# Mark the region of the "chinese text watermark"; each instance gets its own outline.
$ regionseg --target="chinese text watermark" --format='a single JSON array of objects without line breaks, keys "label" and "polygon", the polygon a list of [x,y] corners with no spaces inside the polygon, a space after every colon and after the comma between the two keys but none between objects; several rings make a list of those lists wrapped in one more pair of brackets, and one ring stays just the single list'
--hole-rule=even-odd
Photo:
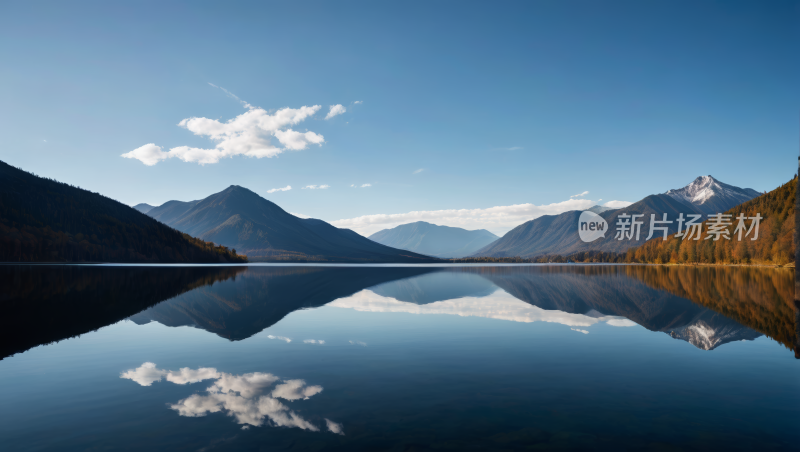
[{"label": "chinese text watermark", "polygon": [[[703,239],[717,241],[721,238],[731,241],[731,234],[739,241],[748,237],[755,241],[758,237],[760,221],[764,218],[758,213],[751,218],[741,214],[735,217],[736,225],[731,233],[729,228],[734,225],[732,214],[708,214],[707,228]],[[645,241],[649,240],[659,233],[665,241],[669,234],[670,225],[677,223],[677,230],[675,236],[687,240],[699,240],[703,235],[703,222],[701,214],[686,214],[680,213],[676,220],[670,220],[665,212],[658,220],[656,214],[650,214],[649,231]],[[591,242],[601,237],[605,237],[608,226],[607,222],[599,215],[589,211],[583,211],[579,219],[579,236],[585,242]],[[620,241],[634,239],[638,241],[642,234],[643,220],[644,214],[619,214],[617,218],[615,239]]]}]

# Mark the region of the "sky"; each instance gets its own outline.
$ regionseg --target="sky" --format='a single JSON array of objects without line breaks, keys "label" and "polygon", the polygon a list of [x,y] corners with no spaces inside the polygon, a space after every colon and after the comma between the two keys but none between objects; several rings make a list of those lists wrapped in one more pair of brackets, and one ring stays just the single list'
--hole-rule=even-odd
[{"label": "sky", "polygon": [[100,193],[129,205],[201,199],[235,184],[246,187],[294,214],[319,218],[367,235],[387,227],[418,220],[502,233],[532,218],[611,202],[612,206],[684,186],[704,174],[733,185],[767,192],[794,177],[800,132],[800,1],[570,1],[507,2],[306,2],[0,2],[0,160],[25,170]]}]

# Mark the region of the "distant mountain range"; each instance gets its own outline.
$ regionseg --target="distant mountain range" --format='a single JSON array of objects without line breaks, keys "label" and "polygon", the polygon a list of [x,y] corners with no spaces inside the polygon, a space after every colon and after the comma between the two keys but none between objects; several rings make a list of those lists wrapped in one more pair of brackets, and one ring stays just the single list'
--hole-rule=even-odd
[{"label": "distant mountain range", "polygon": [[[526,258],[547,255],[565,255],[577,252],[593,250],[599,251],[624,252],[629,248],[643,245],[649,232],[651,214],[655,214],[657,220],[661,220],[663,214],[667,213],[667,219],[674,221],[667,225],[670,234],[677,232],[677,219],[679,214],[702,214],[705,220],[707,213],[721,213],[759,195],[755,190],[738,188],[719,182],[711,176],[703,176],[696,179],[686,187],[661,194],[651,195],[625,208],[596,212],[608,223],[608,232],[602,237],[592,242],[583,242],[578,235],[578,221],[581,211],[566,212],[559,215],[547,215],[527,222],[513,229],[498,240],[474,253],[475,257],[511,257],[518,256]],[[618,216],[623,215],[644,214],[638,220],[643,222],[638,240],[635,235],[631,239],[619,240],[615,239]]]},{"label": "distant mountain range", "polygon": [[146,213],[150,211],[154,206],[145,203],[141,203],[134,206],[132,207],[142,213]]},{"label": "distant mountain range", "polygon": [[275,204],[245,188],[235,185],[202,200],[186,202],[172,201],[148,210],[147,215],[185,233],[235,249],[240,253],[247,254],[250,261],[286,261],[410,263],[433,262],[433,258],[412,252],[393,248],[374,242],[348,229],[339,229],[319,219],[301,219],[285,211]]},{"label": "distant mountain range", "polygon": [[615,208],[604,206],[596,205],[586,210],[599,214],[608,211],[615,210]]},{"label": "distant mountain range", "polygon": [[0,161],[0,261],[9,262],[105,262],[150,263],[199,263],[246,262],[245,258],[232,254],[229,250],[206,243],[162,224],[128,206],[107,197],[63,183],[39,177]]},{"label": "distant mountain range", "polygon": [[371,235],[369,239],[384,245],[432,256],[443,258],[456,258],[468,256],[500,238],[486,230],[468,230],[456,227],[440,226],[422,221],[418,221],[379,231]]}]

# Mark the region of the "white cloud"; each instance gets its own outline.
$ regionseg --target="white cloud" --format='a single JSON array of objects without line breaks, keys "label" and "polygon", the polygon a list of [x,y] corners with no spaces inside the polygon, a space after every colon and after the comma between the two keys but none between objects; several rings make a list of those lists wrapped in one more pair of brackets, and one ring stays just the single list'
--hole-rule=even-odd
[{"label": "white cloud", "polygon": [[355,101],[352,103],[357,104],[363,104],[363,101]]},{"label": "white cloud", "polygon": [[[287,400],[305,400],[319,393],[324,389],[320,386],[308,386],[303,379],[285,380],[276,386],[269,394],[264,394],[273,384],[281,379],[275,375],[258,372],[236,375],[220,372],[213,368],[202,368],[196,369],[184,368],[177,372],[158,369],[154,363],[147,362],[138,368],[121,374],[121,378],[131,379],[143,386],[148,386],[166,376],[168,381],[179,384],[191,383],[208,379],[218,380],[207,389],[205,394],[195,394],[168,406],[182,417],[203,417],[210,413],[222,412],[233,418],[245,428],[249,426],[259,426],[267,422],[277,426],[294,427],[312,431],[319,431],[318,427],[304,419],[277,400],[278,397]],[[327,429],[335,433],[341,433],[341,425],[326,419]]]},{"label": "white cloud", "polygon": [[586,330],[581,329],[571,328],[572,331],[576,331],[584,334],[588,334],[590,333]]},{"label": "white cloud", "polygon": [[497,206],[484,209],[454,209],[430,211],[416,211],[398,214],[376,214],[347,219],[336,220],[331,222],[335,227],[352,229],[366,237],[382,229],[391,228],[403,224],[419,221],[426,221],[434,224],[464,228],[469,230],[480,229],[486,229],[500,235],[525,222],[539,217],[543,215],[554,215],[573,210],[585,210],[595,205],[594,201],[583,199],[572,199],[565,201],[545,205],[521,204],[506,206]]},{"label": "white cloud", "polygon": [[216,85],[212,83],[208,82],[209,85],[215,88],[217,88],[221,90],[227,94],[230,97],[238,101],[246,108],[252,108],[252,106],[248,103],[242,100],[237,96],[226,89],[222,87]]},{"label": "white cloud", "polygon": [[220,373],[214,368],[199,368],[195,370],[188,368],[181,368],[178,372],[171,371],[166,374],[166,380],[176,384],[188,384],[195,383],[209,379],[215,379],[220,378]]},{"label": "white cloud", "polygon": [[167,381],[177,384],[195,383],[203,380],[219,378],[219,373],[213,368],[201,368],[194,370],[187,368],[182,368],[178,371],[169,371],[157,369],[155,364],[151,362],[146,362],[136,369],[129,370],[121,374],[121,378],[134,381],[142,386],[149,386],[153,383],[165,377]]},{"label": "white cloud", "polygon": [[362,184],[361,187],[362,188],[371,187],[371,184],[369,183],[364,183],[366,184]]},{"label": "white cloud", "polygon": [[586,195],[589,194],[589,191],[584,191],[584,192],[574,195],[570,196],[570,198],[581,197]]},{"label": "white cloud", "polygon": [[367,345],[365,342],[361,341],[356,341],[350,340],[349,343],[353,345],[358,345],[366,347]]},{"label": "white cloud", "polygon": [[303,399],[306,400],[312,396],[319,393],[324,389],[320,386],[307,386],[304,380],[297,379],[293,380],[287,380],[283,383],[276,386],[274,390],[272,391],[271,396],[275,398],[282,398],[290,401]]},{"label": "white cloud", "polygon": [[346,308],[364,312],[399,312],[424,315],[435,314],[455,315],[465,317],[479,317],[525,323],[540,322],[557,323],[572,327],[587,327],[597,323],[624,319],[616,316],[574,314],[556,310],[546,310],[522,301],[500,289],[488,296],[482,297],[465,297],[419,305],[415,303],[400,301],[394,298],[381,296],[370,290],[366,289],[351,296],[338,299],[325,306]]},{"label": "white cloud", "polygon": [[289,185],[285,186],[287,187],[280,188],[276,188],[268,190],[267,189],[267,193],[273,193],[281,191],[287,191],[291,190],[291,186]]},{"label": "white cloud", "polygon": [[246,398],[252,398],[261,393],[281,378],[269,373],[254,372],[240,375],[236,375],[224,373],[220,374],[217,381],[207,390],[213,392],[227,393],[232,392],[237,393]]},{"label": "white cloud", "polygon": [[605,203],[603,205],[607,207],[616,208],[623,208],[629,206],[634,203],[625,201],[612,200]]},{"label": "white cloud", "polygon": [[302,341],[305,343],[312,344],[318,344],[323,345],[325,344],[325,340],[306,339],[306,340]]},{"label": "white cloud", "polygon": [[148,166],[152,166],[156,164],[160,161],[170,157],[169,153],[162,151],[162,148],[152,143],[148,143],[130,152],[121,155],[122,157],[127,158],[136,159]]},{"label": "white cloud", "polygon": [[314,144],[322,144],[324,140],[323,136],[312,132],[308,132],[302,133],[289,129],[284,131],[277,130],[273,133],[278,139],[287,149],[294,150],[304,150],[309,143]]},{"label": "white cloud", "polygon": [[325,418],[326,425],[329,431],[336,434],[343,435],[344,435],[343,431],[343,427],[342,424],[334,422],[329,419]]},{"label": "white cloud", "polygon": [[167,371],[157,369],[155,364],[150,362],[146,362],[136,369],[129,370],[121,374],[120,378],[133,380],[134,381],[142,386],[149,386],[154,382],[159,381],[166,375]]},{"label": "white cloud", "polygon": [[628,319],[622,318],[618,318],[620,319],[612,319],[606,322],[608,325],[616,327],[630,327],[638,325],[634,322]]},{"label": "white cloud", "polygon": [[291,339],[286,337],[281,336],[269,335],[266,337],[269,339],[275,339],[284,341],[288,343],[292,342],[291,341]]},{"label": "white cloud", "polygon": [[319,189],[327,189],[331,186],[327,185],[309,185],[302,188],[305,189],[312,189],[310,190]]},{"label": "white cloud", "polygon": [[416,170],[411,174],[418,174],[424,171],[424,168],[420,168]]},{"label": "white cloud", "polygon": [[[167,153],[154,144],[147,144],[121,156],[128,158],[135,158],[150,166],[168,158],[178,158],[186,162],[195,162],[202,165],[217,163],[220,159],[240,155],[259,158],[276,156],[287,150],[303,150],[312,144],[321,145],[325,142],[323,136],[310,131],[300,132],[289,128],[318,113],[321,105],[305,106],[297,109],[289,108],[280,109],[271,114],[264,109],[255,107],[245,102],[226,90],[220,88],[232,97],[240,101],[249,110],[226,122],[202,117],[195,117],[184,119],[177,124],[197,135],[207,137],[216,143],[216,147],[208,149],[185,146],[172,147]],[[284,147],[279,147],[272,143],[273,136]]]},{"label": "white cloud", "polygon": [[340,104],[336,104],[338,105],[331,105],[328,113],[325,118],[327,120],[332,118],[338,115],[342,114],[346,112],[346,108],[342,105]]}]

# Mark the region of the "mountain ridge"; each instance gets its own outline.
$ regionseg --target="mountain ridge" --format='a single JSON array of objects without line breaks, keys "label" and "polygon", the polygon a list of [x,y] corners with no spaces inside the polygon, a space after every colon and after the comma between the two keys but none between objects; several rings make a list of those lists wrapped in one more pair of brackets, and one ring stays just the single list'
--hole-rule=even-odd
[{"label": "mountain ridge", "polygon": [[[581,211],[570,211],[557,215],[543,216],[527,222],[511,230],[498,240],[476,252],[472,257],[516,257],[530,258],[545,255],[566,255],[583,251],[603,251],[620,253],[644,244],[649,233],[651,215],[656,214],[656,220],[660,220],[665,212],[672,223],[668,224],[668,235],[677,232],[677,218],[679,214],[703,214],[710,209],[719,209],[723,212],[739,204],[738,200],[751,194],[758,195],[757,191],[750,189],[740,189],[720,182],[710,176],[701,176],[682,189],[670,190],[666,193],[650,195],[631,205],[623,208],[604,211],[598,214],[608,223],[608,231],[605,236],[591,242],[583,242],[578,233],[578,221]],[[620,215],[635,215],[644,215],[638,220],[642,222],[639,239],[621,240],[615,239],[617,221]],[[725,197],[713,191],[717,187],[727,190]],[[690,196],[698,193],[704,194],[692,204]],[[655,231],[654,237],[660,237],[661,232]]]},{"label": "mountain ridge", "polygon": [[276,204],[241,186],[234,185],[200,200],[188,202],[170,201],[151,210],[148,214],[185,233],[227,246],[247,254],[250,260],[276,261],[361,262],[397,262],[401,263],[432,262],[436,260],[428,256],[384,246],[361,236],[348,229],[339,229],[319,219],[301,219],[287,212]]},{"label": "mountain ridge", "polygon": [[387,246],[442,258],[458,258],[467,256],[500,238],[485,229],[475,230],[468,230],[461,228],[437,225],[422,221],[417,221],[382,230],[370,235],[369,239]]}]

